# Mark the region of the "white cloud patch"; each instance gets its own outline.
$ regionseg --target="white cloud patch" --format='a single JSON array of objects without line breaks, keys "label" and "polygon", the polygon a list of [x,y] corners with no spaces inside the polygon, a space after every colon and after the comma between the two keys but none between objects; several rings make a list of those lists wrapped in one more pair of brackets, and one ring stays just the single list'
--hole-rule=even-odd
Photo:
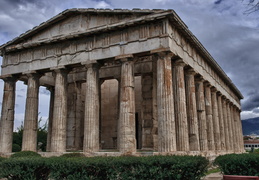
[{"label": "white cloud patch", "polygon": [[107,3],[105,1],[102,1],[98,2],[95,6],[95,8],[111,8],[111,6]]},{"label": "white cloud patch", "polygon": [[258,112],[254,113],[253,111],[242,111],[241,114],[241,119],[243,120],[252,118],[259,117],[259,113]]}]

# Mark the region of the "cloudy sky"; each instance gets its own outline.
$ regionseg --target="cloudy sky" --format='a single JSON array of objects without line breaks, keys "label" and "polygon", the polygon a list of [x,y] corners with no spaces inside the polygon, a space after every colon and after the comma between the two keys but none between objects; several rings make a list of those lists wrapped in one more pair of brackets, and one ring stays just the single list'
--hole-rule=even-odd
[{"label": "cloudy sky", "polygon": [[[259,11],[248,14],[245,12],[251,7],[247,5],[250,0],[69,0],[0,0],[0,44],[3,44],[24,32],[34,27],[54,16],[66,9],[73,8],[121,8],[130,9],[134,8],[153,9],[174,9],[193,33],[201,42],[236,85],[245,97],[242,101],[242,111],[241,118],[245,119],[259,116]],[[16,120],[15,128],[20,125],[24,117],[24,111],[26,92],[26,87],[22,82],[18,82],[16,96]],[[46,119],[48,114],[49,93],[43,86],[40,90],[40,104],[39,111],[41,112],[40,116]],[[0,79],[0,106],[2,105],[3,87],[3,81]],[[0,56],[0,64],[2,64],[2,60]]]}]

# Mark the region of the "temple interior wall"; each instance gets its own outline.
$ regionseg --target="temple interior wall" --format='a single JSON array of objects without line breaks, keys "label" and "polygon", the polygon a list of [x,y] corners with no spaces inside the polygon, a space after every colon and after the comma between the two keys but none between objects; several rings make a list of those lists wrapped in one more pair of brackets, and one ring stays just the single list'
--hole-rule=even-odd
[{"label": "temple interior wall", "polygon": [[106,149],[116,149],[117,147],[117,133],[118,115],[119,111],[118,110],[119,105],[118,104],[119,101],[118,96],[118,82],[115,78],[110,80],[106,80],[102,83],[101,88],[101,130],[100,128],[101,134],[101,140],[100,138],[101,144],[101,148]]}]

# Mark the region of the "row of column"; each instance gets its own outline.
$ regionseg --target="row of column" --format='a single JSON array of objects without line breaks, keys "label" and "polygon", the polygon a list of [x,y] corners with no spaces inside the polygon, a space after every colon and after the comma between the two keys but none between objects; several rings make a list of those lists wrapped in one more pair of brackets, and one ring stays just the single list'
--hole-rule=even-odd
[{"label": "row of column", "polygon": [[[118,130],[119,128],[119,144],[120,151],[124,153],[136,151],[135,128],[134,75],[134,64],[131,58],[120,59],[122,64],[121,66],[120,91],[120,120]],[[52,105],[50,107],[47,150],[54,152],[66,152],[67,108],[67,78],[68,70],[64,69],[54,69],[55,79],[55,87],[50,91],[52,91],[50,100]],[[99,67],[97,63],[86,65],[86,91],[85,110],[84,131],[83,150],[86,152],[95,152],[99,150],[99,113],[100,109],[99,92]],[[27,85],[27,92],[25,118],[23,135],[22,150],[37,151],[38,104],[39,82],[41,75],[33,71],[32,73],[26,74],[28,78]],[[4,93],[2,111],[0,125],[0,153],[9,153],[12,149],[12,139],[14,119],[15,91],[15,87],[17,79],[13,77],[4,78],[5,83],[4,88]]]},{"label": "row of column", "polygon": [[[243,148],[242,132],[239,109],[236,107],[200,76],[197,76],[194,70],[190,68],[186,70],[184,62],[181,60],[172,61],[172,54],[169,52],[154,53],[154,68],[153,78],[156,82],[156,94],[152,94],[156,97],[157,109],[152,112],[156,112],[158,123],[158,135],[157,146],[159,152],[186,151],[206,151],[223,150],[240,152]],[[120,152],[125,153],[134,153],[136,149],[135,126],[135,108],[134,85],[134,64],[132,56],[120,58],[121,68],[119,103],[118,144]],[[68,70],[64,69],[55,69],[55,87],[51,99],[54,103],[50,110],[50,120],[49,125],[47,150],[54,152],[66,152],[67,98],[67,78]],[[96,63],[86,65],[86,89],[83,150],[85,152],[97,152],[99,149],[99,114],[100,110],[99,91],[99,65]],[[41,75],[35,72],[28,74],[28,84],[22,150],[37,151],[37,128],[39,79]],[[4,79],[5,83],[2,111],[2,119],[0,123],[0,152],[11,152],[14,114],[15,82],[15,78],[10,77]]]},{"label": "row of column", "polygon": [[217,91],[215,87],[213,87],[193,70],[190,68],[186,70],[184,69],[185,65],[182,60],[171,61],[172,54],[163,52],[156,55],[157,61],[157,92],[158,126],[159,131],[158,136],[159,147],[159,152],[183,151],[222,151],[243,152],[243,147],[242,128],[240,118],[240,113],[239,109]]}]

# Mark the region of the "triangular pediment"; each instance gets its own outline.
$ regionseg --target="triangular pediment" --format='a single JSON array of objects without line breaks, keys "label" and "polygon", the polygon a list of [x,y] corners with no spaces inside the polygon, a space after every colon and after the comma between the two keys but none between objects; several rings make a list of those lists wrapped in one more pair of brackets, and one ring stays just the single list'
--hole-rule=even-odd
[{"label": "triangular pediment", "polygon": [[132,19],[147,15],[164,11],[166,10],[142,10],[138,9],[134,10],[124,10],[120,9],[116,10],[102,9],[70,9],[61,13],[47,21],[37,26],[23,34],[11,41],[1,46],[0,45],[0,49],[9,46],[14,46],[20,43],[24,44],[31,43],[39,42],[54,39],[52,38],[64,37],[71,34],[83,32],[96,28],[117,23],[124,22],[128,21]]}]

